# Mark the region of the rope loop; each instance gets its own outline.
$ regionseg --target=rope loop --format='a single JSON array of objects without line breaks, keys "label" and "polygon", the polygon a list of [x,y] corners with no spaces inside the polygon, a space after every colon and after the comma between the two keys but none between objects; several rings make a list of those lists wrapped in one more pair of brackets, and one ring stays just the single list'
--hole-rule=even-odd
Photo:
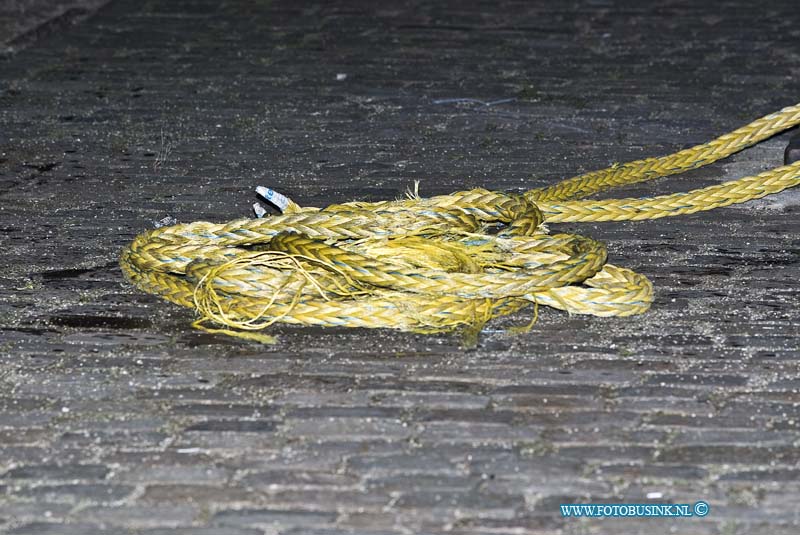
[{"label": "rope loop", "polygon": [[644,275],[608,263],[604,244],[576,234],[549,234],[544,222],[652,219],[704,210],[750,200],[800,184],[800,162],[708,188],[653,198],[588,201],[580,199],[607,189],[701,167],[800,123],[800,104],[761,119],[706,144],[663,157],[636,161],[565,180],[551,187],[518,194],[475,189],[427,198],[412,194],[405,200],[335,204],[322,209],[300,206],[284,196],[262,187],[284,213],[259,219],[241,219],[222,224],[199,222],[162,227],[139,235],[122,253],[121,266],[128,279],[142,289],[199,312],[195,327],[265,342],[272,339],[260,332],[276,322],[304,325],[392,328],[428,333],[462,329],[470,341],[491,318],[510,314],[532,304],[536,320],[539,304],[575,313],[602,316],[627,316],[646,312],[653,300],[653,287]]}]

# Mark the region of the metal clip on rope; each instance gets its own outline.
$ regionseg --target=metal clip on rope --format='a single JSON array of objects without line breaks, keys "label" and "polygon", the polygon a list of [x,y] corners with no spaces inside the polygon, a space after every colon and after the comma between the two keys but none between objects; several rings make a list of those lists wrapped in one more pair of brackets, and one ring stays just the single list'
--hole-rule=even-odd
[{"label": "metal clip on rope", "polygon": [[529,305],[545,305],[574,313],[601,316],[627,316],[647,311],[653,299],[653,287],[644,275],[607,263],[605,245],[590,238],[571,234],[548,234],[544,223],[654,219],[698,212],[762,197],[800,184],[800,160],[756,175],[692,191],[654,197],[601,200],[581,200],[607,189],[676,174],[708,165],[800,123],[800,104],[759,119],[713,141],[666,156],[635,161],[579,176],[519,195],[478,189],[429,198],[410,195],[408,199],[371,203],[355,202],[319,208],[304,208],[272,190],[259,191],[281,209],[282,215],[220,223],[199,222],[162,227],[139,235],[122,253],[121,266],[128,279],[143,290],[199,312],[196,328],[269,342],[263,330],[276,322],[304,325],[388,328],[431,333],[462,329],[472,337],[492,318],[513,313]]}]

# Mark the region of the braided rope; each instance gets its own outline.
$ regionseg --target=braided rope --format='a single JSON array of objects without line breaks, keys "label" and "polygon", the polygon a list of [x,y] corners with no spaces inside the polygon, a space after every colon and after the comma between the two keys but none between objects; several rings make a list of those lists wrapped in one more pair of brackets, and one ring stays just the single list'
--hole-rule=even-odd
[{"label": "braided rope", "polygon": [[615,221],[652,219],[691,213],[756,199],[800,184],[800,162],[769,170],[757,175],[687,192],[641,199],[579,200],[607,189],[675,174],[707,165],[800,123],[800,104],[762,118],[710,142],[663,157],[645,159],[589,173],[519,195],[476,189],[441,196],[369,203],[357,202],[305,209],[286,199],[284,214],[260,219],[241,219],[222,224],[199,222],[163,227],[139,235],[122,253],[121,266],[128,279],[141,289],[200,312],[196,326],[207,330],[268,341],[261,331],[278,320],[289,324],[402,329],[419,332],[441,332],[461,328],[474,335],[491,318],[513,313],[530,304],[549,306],[574,313],[602,316],[627,316],[646,312],[653,299],[653,287],[644,275],[606,263],[605,245],[582,235],[548,234],[543,222]]}]

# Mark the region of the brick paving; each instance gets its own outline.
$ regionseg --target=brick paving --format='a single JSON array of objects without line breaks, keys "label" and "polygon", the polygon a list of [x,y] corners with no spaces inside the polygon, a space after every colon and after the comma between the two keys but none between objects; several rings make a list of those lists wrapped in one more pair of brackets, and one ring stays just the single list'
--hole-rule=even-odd
[{"label": "brick paving", "polygon": [[[628,319],[578,317],[544,309],[538,325],[527,335],[507,336],[502,329],[529,321],[524,313],[492,323],[473,349],[462,349],[457,336],[427,336],[381,331],[277,327],[278,343],[267,347],[191,330],[192,313],[130,288],[116,264],[121,247],[161,218],[222,221],[248,215],[256,184],[271,186],[308,205],[398,197],[417,179],[424,196],[477,186],[518,191],[617,161],[664,154],[710,138],[798,100],[800,26],[795,3],[555,2],[442,3],[278,2],[113,0],[89,17],[36,35],[0,59],[0,529],[14,535],[517,534],[796,534],[800,528],[800,379],[798,359],[800,232],[798,193],[789,192],[744,206],[660,221],[558,226],[608,241],[611,260],[649,275],[658,291],[651,313]],[[725,162],[673,179],[628,189],[626,195],[688,189],[778,166],[788,138],[786,134]],[[687,502],[701,499],[712,505],[708,517],[687,519],[562,519],[558,505],[570,502]]]}]

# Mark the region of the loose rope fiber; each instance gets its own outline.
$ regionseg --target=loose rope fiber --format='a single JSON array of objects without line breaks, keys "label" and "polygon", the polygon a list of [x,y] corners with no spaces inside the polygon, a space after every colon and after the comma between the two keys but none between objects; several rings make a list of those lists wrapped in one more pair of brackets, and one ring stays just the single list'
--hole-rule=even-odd
[{"label": "loose rope fiber", "polygon": [[521,195],[476,189],[426,199],[410,193],[407,199],[372,203],[354,202],[320,208],[303,208],[280,196],[283,214],[259,219],[241,219],[222,224],[198,222],[159,228],[140,235],[122,252],[121,266],[128,279],[143,290],[198,311],[195,327],[268,342],[271,338],[259,332],[276,322],[304,325],[385,328],[434,333],[460,329],[473,338],[488,320],[534,305],[534,322],[540,304],[574,313],[601,316],[627,316],[646,312],[653,300],[653,287],[645,276],[608,263],[605,245],[590,238],[567,234],[548,234],[544,223],[642,220],[687,214],[756,199],[800,184],[800,162],[703,189],[654,197],[601,200],[581,200],[608,189],[675,174],[708,165],[800,123],[800,103],[767,116],[712,141],[664,157],[643,159],[578,176],[545,188],[531,190]]}]

